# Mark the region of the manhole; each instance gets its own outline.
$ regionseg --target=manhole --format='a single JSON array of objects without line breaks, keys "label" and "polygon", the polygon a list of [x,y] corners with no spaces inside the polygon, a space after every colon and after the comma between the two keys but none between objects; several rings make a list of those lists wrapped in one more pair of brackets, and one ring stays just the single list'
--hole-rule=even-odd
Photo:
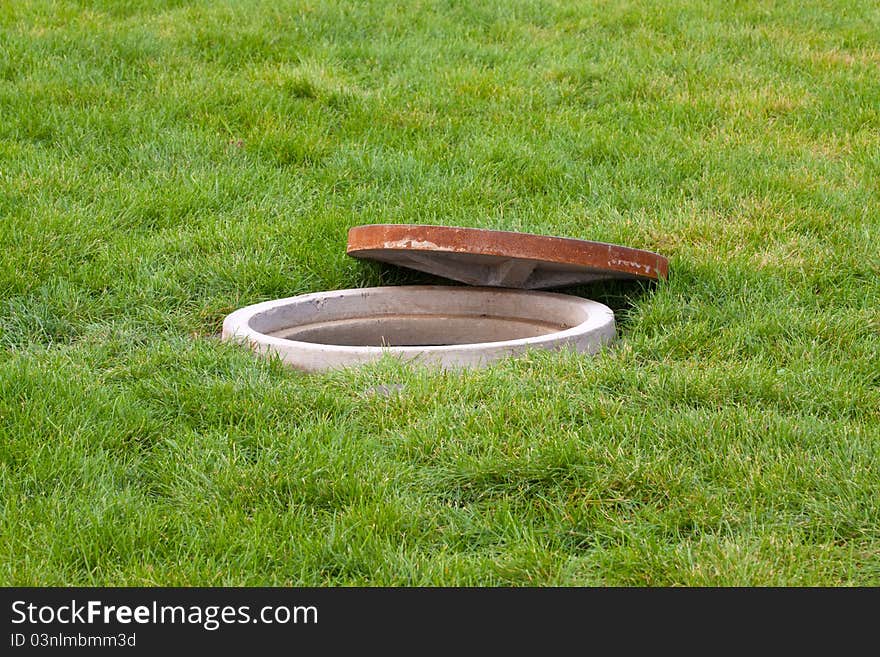
[{"label": "manhole", "polygon": [[470,228],[417,225],[379,224],[355,227],[349,230],[347,252],[353,257],[376,260],[426,272],[479,287],[439,286],[397,286],[323,292],[261,303],[235,311],[224,321],[223,338],[244,341],[261,354],[276,354],[293,367],[309,371],[357,365],[377,360],[384,354],[444,366],[478,366],[531,349],[573,348],[584,353],[594,353],[615,336],[614,312],[602,304],[571,295],[533,291],[613,278],[652,280],[667,278],[668,260],[659,254],[624,246],[559,237]]},{"label": "manhole", "polygon": [[276,354],[294,368],[311,371],[365,364],[388,354],[414,361],[450,367],[483,366],[497,359],[535,349],[572,348],[580,352],[593,353],[612,340],[615,334],[614,313],[605,305],[579,297],[554,293],[479,287],[437,286],[393,286],[314,293],[256,304],[231,313],[223,323],[223,338],[244,341],[260,354]]}]

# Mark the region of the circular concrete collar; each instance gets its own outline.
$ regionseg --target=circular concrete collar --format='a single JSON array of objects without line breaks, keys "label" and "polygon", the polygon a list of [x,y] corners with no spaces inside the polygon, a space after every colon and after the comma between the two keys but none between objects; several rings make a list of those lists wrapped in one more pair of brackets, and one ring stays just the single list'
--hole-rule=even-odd
[{"label": "circular concrete collar", "polygon": [[314,293],[261,303],[240,309],[228,315],[223,324],[223,339],[243,342],[262,355],[276,354],[293,367],[308,371],[354,366],[378,360],[386,354],[443,367],[480,367],[503,357],[519,354],[531,349],[557,349],[565,347],[592,354],[615,337],[614,314],[606,305],[571,295],[492,288],[449,286],[393,286]]},{"label": "circular concrete collar", "polygon": [[667,277],[668,259],[656,253],[612,244],[575,239],[504,231],[442,226],[395,224],[375,224],[355,227],[349,230],[347,252],[350,256],[389,263],[437,275],[466,284],[531,289],[559,287],[606,279],[621,278],[655,280]]}]

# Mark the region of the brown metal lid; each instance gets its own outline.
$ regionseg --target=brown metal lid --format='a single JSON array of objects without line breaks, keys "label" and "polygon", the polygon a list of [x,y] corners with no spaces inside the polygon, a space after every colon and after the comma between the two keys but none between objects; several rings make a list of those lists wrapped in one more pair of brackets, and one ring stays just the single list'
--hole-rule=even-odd
[{"label": "brown metal lid", "polygon": [[437,275],[460,282],[475,285],[538,289],[573,285],[597,280],[626,278],[648,280],[666,279],[669,260],[656,253],[617,245],[576,239],[505,231],[427,225],[377,224],[354,227],[349,230],[347,252],[350,256],[389,263]]}]

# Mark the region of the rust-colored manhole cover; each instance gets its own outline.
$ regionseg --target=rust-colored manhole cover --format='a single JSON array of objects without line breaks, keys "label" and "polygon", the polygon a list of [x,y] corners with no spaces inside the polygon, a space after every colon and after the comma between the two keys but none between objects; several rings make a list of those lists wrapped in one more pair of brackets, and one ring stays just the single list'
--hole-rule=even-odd
[{"label": "rust-colored manhole cover", "polygon": [[392,224],[377,224],[354,227],[349,231],[347,253],[353,257],[381,261],[441,276],[453,280],[474,285],[537,289],[567,286],[603,279],[630,278],[649,280],[666,278],[668,266],[667,258],[653,252],[599,242],[515,232],[443,226]]}]

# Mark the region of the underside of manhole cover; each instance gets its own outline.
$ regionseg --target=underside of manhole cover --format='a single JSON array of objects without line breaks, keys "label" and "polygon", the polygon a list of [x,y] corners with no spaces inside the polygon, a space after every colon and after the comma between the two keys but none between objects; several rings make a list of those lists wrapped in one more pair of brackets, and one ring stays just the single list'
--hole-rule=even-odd
[{"label": "underside of manhole cover", "polygon": [[630,279],[655,280],[667,277],[668,263],[666,258],[653,252],[612,244],[568,238],[474,228],[399,224],[376,224],[353,227],[348,233],[347,254],[353,257],[383,262],[429,273],[471,285],[534,289],[560,287],[607,279]]}]

